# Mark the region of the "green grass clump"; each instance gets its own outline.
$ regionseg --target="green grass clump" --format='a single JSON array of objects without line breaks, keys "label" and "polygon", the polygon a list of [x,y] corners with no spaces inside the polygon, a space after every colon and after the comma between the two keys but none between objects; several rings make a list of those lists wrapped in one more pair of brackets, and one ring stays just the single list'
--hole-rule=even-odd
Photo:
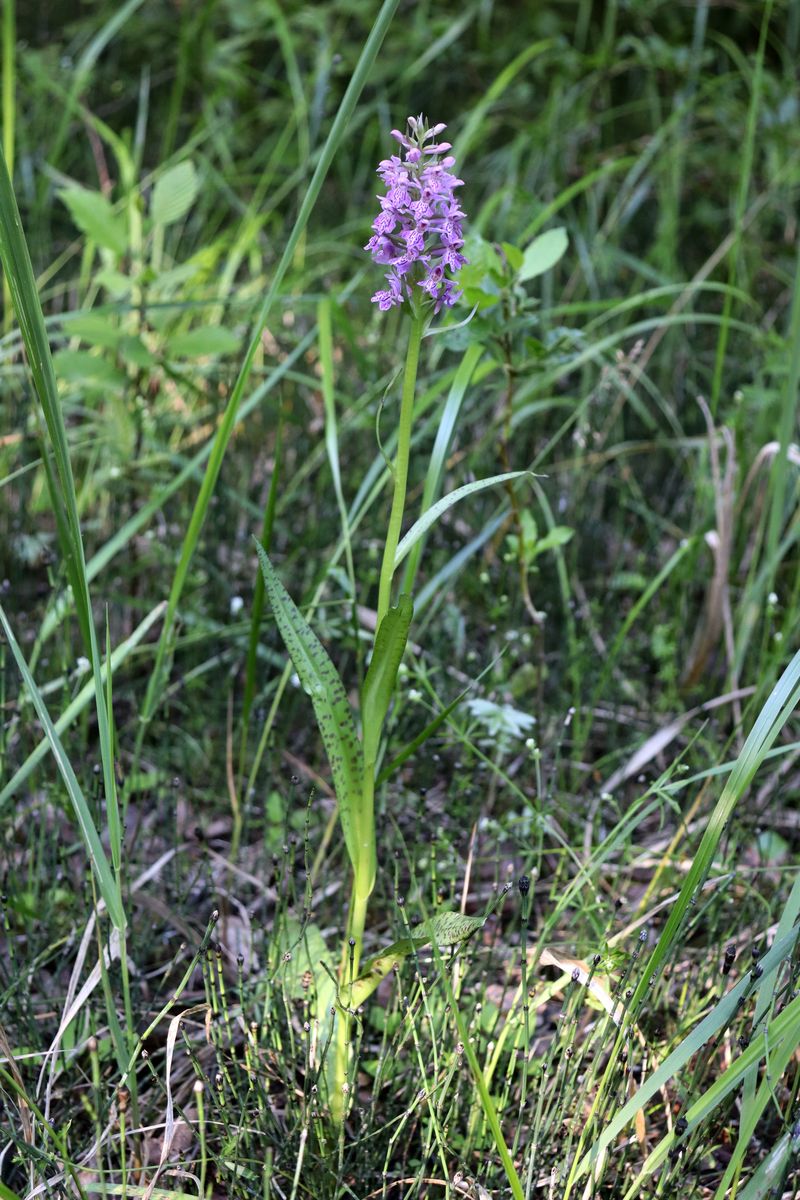
[{"label": "green grass clump", "polygon": [[[40,6],[3,4],[0,247],[3,271],[0,593],[0,941],[0,1200],[32,1196],[379,1198],[516,1196],[762,1200],[797,1193],[798,1066],[797,702],[800,698],[797,403],[800,378],[796,7],[787,3],[594,5],[286,4],[251,0]],[[463,301],[426,325],[369,304],[381,275],[364,251],[389,130],[417,112],[448,123],[468,219]]]}]

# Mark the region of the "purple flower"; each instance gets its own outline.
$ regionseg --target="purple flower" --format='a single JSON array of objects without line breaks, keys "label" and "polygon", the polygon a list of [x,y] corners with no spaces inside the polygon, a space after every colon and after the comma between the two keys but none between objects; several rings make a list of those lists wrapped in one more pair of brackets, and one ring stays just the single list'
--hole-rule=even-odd
[{"label": "purple flower", "polygon": [[421,115],[408,118],[409,135],[393,130],[392,135],[404,150],[404,157],[393,155],[380,163],[377,172],[386,188],[386,194],[379,198],[381,211],[372,225],[374,235],[365,246],[376,263],[390,268],[386,275],[387,287],[376,292],[371,299],[383,311],[414,299],[416,286],[432,304],[434,313],[455,304],[462,293],[445,272],[455,273],[468,261],[461,252],[464,242],[461,222],[465,215],[455,197],[455,189],[463,183],[449,170],[456,160],[445,153],[451,149],[449,143],[436,143],[435,138],[446,128],[442,123],[429,128]]}]

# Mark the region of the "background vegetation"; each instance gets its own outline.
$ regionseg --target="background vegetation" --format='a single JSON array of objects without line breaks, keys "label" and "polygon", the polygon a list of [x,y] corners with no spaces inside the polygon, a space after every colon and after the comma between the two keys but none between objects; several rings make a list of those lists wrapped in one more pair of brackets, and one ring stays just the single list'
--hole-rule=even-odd
[{"label": "background vegetation", "polygon": [[[3,145],[34,273],[29,278],[9,187],[0,188],[4,285],[0,475],[2,605],[0,1083],[4,1103],[0,1195],[359,1197],[524,1196],[796,1196],[798,1142],[798,750],[798,381],[800,370],[798,63],[800,8],[787,2],[420,3],[135,0],[37,5],[3,3]],[[415,570],[415,616],[381,761],[400,766],[378,789],[378,871],[366,940],[375,953],[439,910],[488,917],[465,944],[415,949],[385,980],[355,1022],[358,1059],[343,1127],[330,1122],[322,999],[345,932],[348,872],[324,749],[259,585],[253,534],[266,541],[281,577],[355,696],[374,619],[406,319],[369,304],[381,275],[364,252],[390,131],[418,112],[449,125],[469,234],[464,299],[424,341],[414,423],[409,513],[425,510],[432,454],[441,493],[507,470],[536,475],[465,499],[431,528]]]}]

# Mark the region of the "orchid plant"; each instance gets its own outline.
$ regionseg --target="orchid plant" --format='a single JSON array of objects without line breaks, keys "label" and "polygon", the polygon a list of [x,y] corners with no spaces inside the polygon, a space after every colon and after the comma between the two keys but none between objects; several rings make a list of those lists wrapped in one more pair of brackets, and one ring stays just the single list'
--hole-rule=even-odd
[{"label": "orchid plant", "polygon": [[333,1117],[341,1123],[346,1112],[351,1066],[350,1041],[355,1010],[366,1001],[387,973],[425,943],[455,945],[474,933],[485,920],[446,911],[410,930],[408,935],[365,962],[362,954],[368,902],[376,880],[375,799],[376,765],[413,614],[412,598],[404,592],[392,603],[396,569],[442,512],[467,494],[520,476],[520,471],[465,485],[431,506],[400,540],[405,509],[417,373],[422,339],[432,318],[458,302],[457,273],[464,264],[463,212],[455,193],[463,184],[451,171],[455,163],[449,143],[436,141],[445,125],[428,126],[422,115],[408,119],[408,134],[391,131],[402,150],[379,163],[378,174],[386,188],[366,248],[376,263],[387,268],[386,285],[371,298],[382,312],[398,306],[406,312],[410,322],[400,405],[396,454],[391,469],[393,493],[380,570],[375,638],[360,692],[360,733],[343,685],[331,659],[284,588],[266,552],[258,546],[265,587],[280,632],[301,683],[310,697],[331,768],[342,833],[352,869],[352,886],[345,941],[330,1008],[335,1024],[329,1079],[329,1104]]}]

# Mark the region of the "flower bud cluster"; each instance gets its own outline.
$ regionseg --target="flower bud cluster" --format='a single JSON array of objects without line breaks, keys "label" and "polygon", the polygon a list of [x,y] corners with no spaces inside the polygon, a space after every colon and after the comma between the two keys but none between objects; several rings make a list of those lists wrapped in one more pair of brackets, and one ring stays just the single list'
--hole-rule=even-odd
[{"label": "flower bud cluster", "polygon": [[462,294],[451,277],[468,261],[461,252],[464,242],[461,222],[464,216],[454,192],[464,182],[449,171],[456,160],[445,153],[452,148],[448,142],[437,143],[435,139],[446,127],[442,123],[429,128],[421,115],[408,118],[409,136],[395,129],[391,133],[404,150],[404,157],[393,155],[380,163],[377,172],[386,187],[386,194],[380,197],[381,212],[372,224],[373,234],[366,247],[376,263],[390,267],[386,275],[387,287],[376,292],[372,299],[384,311],[414,298],[414,286],[419,287],[432,303],[434,313],[454,304]]}]

